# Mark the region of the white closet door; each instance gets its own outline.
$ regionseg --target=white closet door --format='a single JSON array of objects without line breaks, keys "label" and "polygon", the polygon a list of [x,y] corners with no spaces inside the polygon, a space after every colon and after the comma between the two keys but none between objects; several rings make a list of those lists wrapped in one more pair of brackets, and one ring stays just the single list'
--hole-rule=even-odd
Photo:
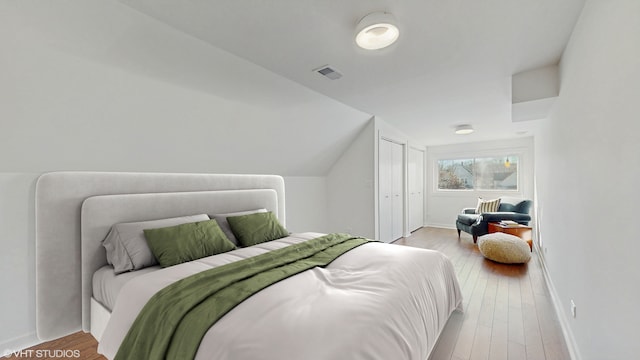
[{"label": "white closet door", "polygon": [[398,144],[392,143],[392,191],[393,195],[392,204],[392,234],[393,240],[403,237],[404,223],[404,178],[403,174],[404,154],[404,146]]},{"label": "white closet door", "polygon": [[379,144],[379,160],[378,158],[379,168],[379,240],[386,242],[390,242],[393,241],[392,220],[392,200],[393,196],[392,189],[392,153],[391,142],[383,140],[381,140]]},{"label": "white closet door", "polygon": [[408,170],[409,196],[409,225],[410,231],[415,231],[423,226],[424,210],[424,152],[417,149],[409,149]]},{"label": "white closet door", "polygon": [[404,229],[404,146],[382,139],[381,139],[379,145],[379,157],[378,161],[379,177],[379,240],[386,242],[390,242],[402,237]]}]

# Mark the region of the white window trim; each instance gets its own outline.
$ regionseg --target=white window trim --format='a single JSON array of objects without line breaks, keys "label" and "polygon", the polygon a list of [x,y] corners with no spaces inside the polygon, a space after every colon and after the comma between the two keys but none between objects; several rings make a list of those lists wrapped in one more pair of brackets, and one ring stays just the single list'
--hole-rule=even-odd
[{"label": "white window trim", "polygon": [[[444,195],[461,196],[478,195],[480,198],[484,194],[491,196],[502,194],[517,196],[523,193],[523,188],[522,176],[526,154],[525,149],[519,148],[514,149],[504,149],[504,151],[495,149],[489,150],[477,151],[466,153],[447,154],[443,153],[433,157],[432,170],[433,178],[431,191],[436,196]],[[438,189],[439,179],[438,163],[442,160],[457,160],[495,157],[499,157],[518,156],[517,189],[513,190],[497,189]]]}]

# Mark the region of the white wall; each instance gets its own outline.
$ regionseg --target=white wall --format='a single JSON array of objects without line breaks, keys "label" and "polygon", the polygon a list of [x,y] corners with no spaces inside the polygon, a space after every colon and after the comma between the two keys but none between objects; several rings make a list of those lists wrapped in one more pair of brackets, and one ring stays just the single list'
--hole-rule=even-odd
[{"label": "white wall", "polygon": [[0,317],[2,325],[0,329],[0,356],[6,353],[6,350],[16,350],[27,344],[32,344],[36,342],[35,335],[35,245],[34,241],[35,223],[34,217],[35,199],[35,180],[39,174],[29,173],[0,173],[0,252],[0,284],[3,296],[0,296]]},{"label": "white wall", "polygon": [[[0,1],[0,285],[5,295],[0,300],[0,353],[35,343],[34,258],[34,183],[40,173],[58,170],[134,171],[231,173],[272,173],[284,175],[287,188],[287,226],[294,231],[321,230],[327,227],[327,218],[320,215],[326,207],[325,175],[370,119],[370,115],[362,113],[177,31],[115,1],[46,1]],[[318,208],[310,207],[306,203],[318,203]]]},{"label": "white wall", "polygon": [[511,91],[513,104],[523,102],[533,101],[548,98],[554,98],[558,96],[559,90],[559,70],[558,65],[554,64],[519,73],[512,76],[512,84]]},{"label": "white wall", "polygon": [[329,232],[328,207],[327,177],[295,177],[289,176],[284,178],[285,182],[285,193],[286,209],[287,229],[291,232],[321,232],[325,233]]},{"label": "white wall", "polygon": [[[533,199],[534,191],[534,159],[533,140],[530,136],[522,138],[485,142],[473,142],[469,143],[427,147],[426,179],[427,187],[427,224],[431,226],[449,228],[454,228],[457,216],[463,208],[476,206],[478,197],[493,199],[503,195]],[[518,192],[484,191],[471,191],[451,192],[437,191],[437,175],[436,168],[438,159],[451,159],[481,156],[501,156],[506,154],[519,155],[520,186]]]},{"label": "white wall", "polygon": [[[588,0],[585,6],[561,61],[561,91],[554,110],[535,141],[538,209],[541,239],[546,250],[545,261],[557,298],[561,319],[569,333],[576,357],[583,359],[636,359],[640,350],[636,326],[640,321],[640,309],[637,305],[640,294],[640,263],[638,259],[638,232],[636,222],[640,193],[637,180],[640,176],[640,149],[637,136],[640,92],[640,3],[636,0],[614,0],[610,1]],[[570,302],[573,298],[577,307],[577,318],[570,317]]]},{"label": "white wall", "polygon": [[344,232],[369,238],[374,238],[375,221],[374,216],[374,154],[374,123],[372,119],[364,128],[357,138],[343,155],[333,166],[327,176],[329,232]]},{"label": "white wall", "polygon": [[[381,136],[406,145],[405,153],[411,145],[416,148],[424,149],[426,147],[379,118],[375,116],[339,160],[333,166],[327,176],[328,208],[329,228],[330,232],[346,232],[378,240],[378,143]],[[408,199],[405,195],[405,213],[408,213]],[[405,220],[405,228],[408,229],[408,216]],[[406,231],[404,236],[410,236],[410,232]],[[406,165],[403,172],[407,173]]]}]

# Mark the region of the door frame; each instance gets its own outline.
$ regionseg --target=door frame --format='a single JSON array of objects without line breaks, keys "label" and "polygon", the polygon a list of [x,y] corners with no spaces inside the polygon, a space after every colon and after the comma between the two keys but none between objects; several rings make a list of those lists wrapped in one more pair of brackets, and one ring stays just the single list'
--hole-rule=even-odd
[{"label": "door frame", "polygon": [[376,143],[375,152],[375,180],[376,180],[374,196],[375,196],[375,207],[374,211],[375,221],[375,239],[385,241],[379,238],[381,233],[380,228],[381,224],[380,217],[380,173],[379,169],[380,153],[380,145],[381,141],[387,141],[402,146],[402,181],[401,179],[402,187],[401,195],[402,201],[402,237],[410,236],[410,232],[408,230],[408,216],[407,181],[407,170],[408,142],[384,135],[379,131]]}]

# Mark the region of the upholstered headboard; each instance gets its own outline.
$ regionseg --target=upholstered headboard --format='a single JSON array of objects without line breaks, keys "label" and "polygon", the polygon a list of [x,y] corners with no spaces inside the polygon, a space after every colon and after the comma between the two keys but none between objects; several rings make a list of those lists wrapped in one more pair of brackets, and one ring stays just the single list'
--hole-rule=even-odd
[{"label": "upholstered headboard", "polygon": [[[91,296],[90,281],[93,271],[107,262],[98,240],[111,222],[136,221],[191,214],[233,212],[260,205],[274,212],[280,221],[285,225],[285,212],[284,181],[280,176],[265,175],[173,174],[145,173],[54,172],[43,174],[36,184],[36,326],[39,339],[46,340],[61,337],[83,328],[83,311],[88,311],[87,300]],[[87,244],[81,246],[82,235],[89,240]],[[81,214],[86,214],[84,225],[81,219]],[[86,314],[84,330],[88,330]]]}]

